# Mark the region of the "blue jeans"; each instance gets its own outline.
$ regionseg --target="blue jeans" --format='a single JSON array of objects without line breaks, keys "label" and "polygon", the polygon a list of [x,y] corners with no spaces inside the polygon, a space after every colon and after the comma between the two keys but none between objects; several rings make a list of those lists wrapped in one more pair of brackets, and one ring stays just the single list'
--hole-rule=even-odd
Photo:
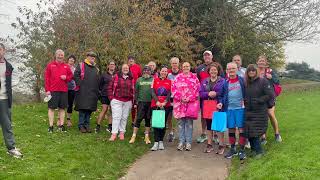
[{"label": "blue jeans", "polygon": [[0,100],[0,125],[2,129],[3,136],[4,138],[5,144],[8,150],[15,148],[15,141],[11,124],[11,110],[8,105],[8,100],[6,99],[4,100]]},{"label": "blue jeans", "polygon": [[187,143],[191,144],[192,142],[193,125],[193,119],[183,118],[182,118],[178,120],[179,134],[179,142],[183,144]]},{"label": "blue jeans", "polygon": [[78,125],[79,129],[82,127],[83,127],[87,129],[90,127],[90,118],[92,111],[86,110],[79,110],[79,121]]}]

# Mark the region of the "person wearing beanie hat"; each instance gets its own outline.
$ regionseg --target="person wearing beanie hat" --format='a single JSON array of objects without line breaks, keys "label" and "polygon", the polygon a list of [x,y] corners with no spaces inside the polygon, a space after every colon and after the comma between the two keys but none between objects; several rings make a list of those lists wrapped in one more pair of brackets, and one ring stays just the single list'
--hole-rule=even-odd
[{"label": "person wearing beanie hat", "polygon": [[138,78],[138,79],[135,85],[135,101],[137,104],[137,114],[137,118],[135,124],[134,122],[134,127],[132,136],[129,142],[132,145],[135,141],[138,130],[143,119],[145,120],[145,138],[144,140],[146,144],[150,144],[151,143],[149,134],[150,132],[150,128],[151,122],[150,124],[151,118],[151,86],[153,81],[153,77],[151,75],[151,68],[147,66],[143,67],[143,72],[142,77]]}]

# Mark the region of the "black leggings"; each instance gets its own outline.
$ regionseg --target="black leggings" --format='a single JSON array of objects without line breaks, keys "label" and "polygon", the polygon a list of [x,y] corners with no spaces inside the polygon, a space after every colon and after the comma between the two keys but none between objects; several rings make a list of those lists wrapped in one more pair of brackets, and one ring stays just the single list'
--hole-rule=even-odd
[{"label": "black leggings", "polygon": [[154,138],[155,142],[163,141],[165,135],[166,129],[166,125],[168,118],[168,116],[171,110],[169,107],[167,107],[163,110],[165,110],[165,127],[163,128],[153,128],[154,130]]},{"label": "black leggings", "polygon": [[251,150],[256,152],[256,154],[260,154],[263,153],[262,146],[261,147],[260,137],[250,137],[249,140],[251,148]]},{"label": "black leggings", "polygon": [[67,113],[70,113],[71,114],[73,109],[73,105],[75,97],[75,91],[73,90],[68,90],[68,100]]}]

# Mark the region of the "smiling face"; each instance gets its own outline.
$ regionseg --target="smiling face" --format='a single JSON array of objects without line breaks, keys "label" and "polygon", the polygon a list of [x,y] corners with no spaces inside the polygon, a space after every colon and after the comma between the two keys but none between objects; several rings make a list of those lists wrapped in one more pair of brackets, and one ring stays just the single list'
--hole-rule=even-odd
[{"label": "smiling face", "polygon": [[73,58],[69,58],[68,60],[68,64],[72,66],[75,64],[75,59]]},{"label": "smiling face", "polygon": [[211,66],[209,70],[210,77],[212,78],[216,78],[218,74],[218,70],[217,67],[213,66]]},{"label": "smiling face", "polygon": [[135,64],[135,59],[131,57],[128,59],[128,64],[131,65]]},{"label": "smiling face", "polygon": [[235,55],[232,59],[232,62],[236,63],[238,68],[242,66],[242,61],[240,56],[239,55]]},{"label": "smiling face", "polygon": [[55,59],[60,62],[64,61],[64,52],[60,49],[56,51],[55,55]]},{"label": "smiling face", "polygon": [[233,63],[228,63],[227,66],[227,74],[228,74],[230,78],[235,78],[236,76],[237,68],[237,64]]},{"label": "smiling face", "polygon": [[127,64],[123,64],[122,67],[122,73],[126,75],[129,73],[129,66]]},{"label": "smiling face", "polygon": [[172,69],[177,70],[179,69],[179,59],[177,58],[172,58],[170,61],[170,62]]},{"label": "smiling face", "polygon": [[156,63],[152,61],[151,60],[148,64],[148,65],[151,69],[152,72],[154,72],[156,68]]},{"label": "smiling face", "polygon": [[168,68],[166,67],[162,67],[160,73],[160,77],[162,78],[166,78],[168,74]]},{"label": "smiling face", "polygon": [[186,62],[185,63],[184,62],[182,66],[183,72],[184,74],[188,74],[190,71],[191,67],[190,63]]},{"label": "smiling face", "polygon": [[257,59],[257,64],[259,68],[264,68],[268,67],[268,65],[267,58],[264,56],[259,56],[258,61]]},{"label": "smiling face", "polygon": [[207,63],[207,65],[213,62],[213,56],[212,55],[208,53],[204,53],[203,58],[206,65]]},{"label": "smiling face", "polygon": [[251,69],[253,70],[248,71],[248,76],[249,78],[253,78],[257,76],[257,70],[255,69]]},{"label": "smiling face", "polygon": [[114,62],[110,62],[108,66],[108,69],[112,71],[114,71],[116,67]]}]

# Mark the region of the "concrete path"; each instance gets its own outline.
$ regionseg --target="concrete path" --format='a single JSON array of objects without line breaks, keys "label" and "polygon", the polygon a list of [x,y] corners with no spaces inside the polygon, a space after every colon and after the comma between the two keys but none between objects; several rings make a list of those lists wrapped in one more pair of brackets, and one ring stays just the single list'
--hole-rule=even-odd
[{"label": "concrete path", "polygon": [[[216,155],[215,152],[207,153],[203,153],[206,144],[197,144],[195,141],[192,145],[192,151],[177,151],[176,149],[177,143],[177,139],[174,143],[166,143],[165,146],[166,149],[162,151],[151,152],[151,151],[146,154],[140,159],[135,162],[129,169],[127,175],[119,179],[122,180],[191,180],[204,180],[225,179],[228,175],[228,168],[231,162],[223,157],[222,155]],[[193,136],[194,142],[197,136],[201,133],[200,121],[198,120],[194,122],[194,131]]]}]

